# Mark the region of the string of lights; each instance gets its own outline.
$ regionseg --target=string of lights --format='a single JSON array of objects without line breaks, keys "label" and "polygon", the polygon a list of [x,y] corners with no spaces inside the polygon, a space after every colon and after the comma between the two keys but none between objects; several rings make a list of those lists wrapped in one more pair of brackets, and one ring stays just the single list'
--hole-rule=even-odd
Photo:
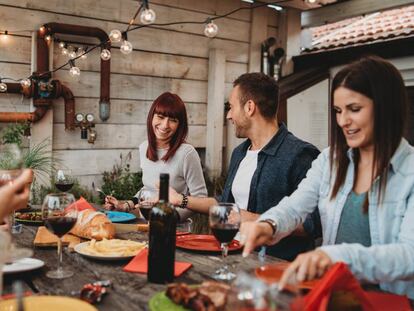
[{"label": "string of lights", "polygon": [[[198,25],[205,24],[204,35],[210,38],[214,38],[218,34],[219,28],[214,22],[215,20],[227,17],[241,10],[251,10],[266,6],[281,11],[283,8],[277,5],[291,0],[282,0],[265,3],[256,3],[252,0],[244,1],[250,3],[250,6],[237,8],[222,15],[213,16],[201,21],[184,21],[164,23],[155,23],[156,17],[156,12],[149,7],[149,0],[142,0],[132,19],[128,22],[128,27],[123,31],[116,29],[110,31],[108,40],[112,43],[117,43],[122,41],[120,48],[121,53],[127,55],[133,51],[133,46],[128,40],[128,33],[146,27],[163,27],[175,25],[191,24]],[[89,53],[98,48],[101,48],[100,56],[102,60],[109,60],[111,57],[111,51],[105,48],[108,41],[98,43],[89,48],[85,47],[75,47],[64,42],[59,39],[54,40],[50,34],[44,37],[46,41],[57,41],[62,54],[69,57],[68,61],[62,65],[50,71],[45,72],[35,77],[32,75],[26,78],[18,79],[0,76],[0,92],[7,92],[7,85],[4,81],[20,82],[25,87],[29,87],[34,79],[40,79],[66,67],[69,66],[69,74],[73,77],[78,77],[81,73],[80,69],[76,65],[76,60],[81,59],[85,59]],[[7,36],[13,33],[33,32],[33,30],[19,30],[11,31],[6,30],[0,31],[0,35]],[[133,26],[139,13],[140,25]]]}]

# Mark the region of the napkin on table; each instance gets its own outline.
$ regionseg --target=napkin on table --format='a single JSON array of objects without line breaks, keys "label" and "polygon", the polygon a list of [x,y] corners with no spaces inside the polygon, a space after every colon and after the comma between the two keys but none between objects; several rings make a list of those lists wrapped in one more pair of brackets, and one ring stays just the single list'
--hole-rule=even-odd
[{"label": "napkin on table", "polygon": [[[149,249],[145,248],[136,255],[123,269],[123,271],[130,272],[141,273],[145,274],[148,270],[148,250]],[[192,265],[191,263],[183,262],[177,262],[176,260],[175,265],[175,271],[174,276],[177,277],[179,276],[188,270]]]}]

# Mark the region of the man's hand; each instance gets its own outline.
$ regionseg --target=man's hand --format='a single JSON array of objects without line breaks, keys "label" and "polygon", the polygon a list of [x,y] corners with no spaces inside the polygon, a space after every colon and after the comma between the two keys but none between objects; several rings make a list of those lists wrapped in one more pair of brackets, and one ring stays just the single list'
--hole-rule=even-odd
[{"label": "man's hand", "polygon": [[321,277],[333,264],[331,258],[323,251],[317,248],[316,250],[305,253],[298,255],[296,259],[292,262],[284,272],[279,282],[279,289],[283,289],[288,283],[290,279],[296,277],[296,281],[301,282],[307,280],[312,280],[312,279]]},{"label": "man's hand", "polygon": [[262,245],[271,241],[273,233],[272,227],[268,223],[260,222],[254,222],[249,221],[245,222],[242,222],[240,229],[240,242],[244,247],[243,253],[243,257],[247,257],[256,247]]},{"label": "man's hand", "polygon": [[22,174],[10,183],[5,185],[0,188],[0,219],[3,219],[10,214],[16,210],[22,209],[27,206],[29,195],[29,184],[32,182],[33,176],[32,170],[28,169],[24,169]]}]

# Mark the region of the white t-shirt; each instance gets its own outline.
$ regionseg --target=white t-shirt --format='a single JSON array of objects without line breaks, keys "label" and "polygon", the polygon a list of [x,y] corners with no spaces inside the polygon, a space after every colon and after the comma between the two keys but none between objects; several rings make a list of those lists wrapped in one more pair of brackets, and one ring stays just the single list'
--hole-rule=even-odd
[{"label": "white t-shirt", "polygon": [[261,150],[256,150],[252,151],[248,149],[246,155],[242,161],[241,161],[232,184],[232,193],[236,204],[242,209],[246,210],[248,205],[249,196],[250,190],[250,186],[253,175],[257,167],[258,154]]}]

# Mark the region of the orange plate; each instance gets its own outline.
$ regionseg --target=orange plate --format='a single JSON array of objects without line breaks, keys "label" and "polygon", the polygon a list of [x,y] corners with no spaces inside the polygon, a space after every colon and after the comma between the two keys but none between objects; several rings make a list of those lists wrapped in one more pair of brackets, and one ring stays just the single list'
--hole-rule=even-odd
[{"label": "orange plate", "polygon": [[[271,264],[256,268],[255,271],[255,275],[260,279],[269,284],[273,283],[277,283],[280,279],[285,269],[288,267],[289,263],[282,262],[284,263],[279,263]],[[319,279],[318,279],[310,281],[305,281],[298,284],[299,288],[304,289],[311,289],[318,283]]]},{"label": "orange plate", "polygon": [[[176,236],[176,246],[183,249],[199,251],[220,252],[221,250],[220,245],[213,235],[197,235],[190,234],[186,235]],[[233,240],[229,245],[229,251],[233,251],[240,250],[242,247],[237,240]]]}]

